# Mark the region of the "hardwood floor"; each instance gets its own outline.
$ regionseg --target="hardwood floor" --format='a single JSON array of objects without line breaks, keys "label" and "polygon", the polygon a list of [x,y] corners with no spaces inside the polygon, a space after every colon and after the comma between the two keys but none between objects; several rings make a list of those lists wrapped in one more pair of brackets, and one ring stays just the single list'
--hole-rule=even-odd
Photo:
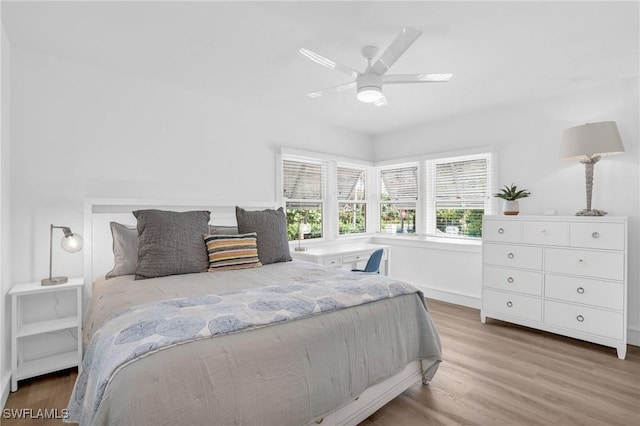
[{"label": "hardwood floor", "polygon": [[[57,414],[62,415],[62,410],[66,409],[77,375],[77,369],[73,368],[39,377],[21,381],[17,391],[10,394],[2,414],[0,422],[1,426],[8,426],[19,425],[24,426],[28,425],[47,426],[64,424],[60,418],[44,418],[45,414],[38,416],[38,409],[58,410]],[[23,413],[21,418],[7,418],[7,410],[19,410],[21,409],[32,409],[31,413]]]},{"label": "hardwood floor", "polygon": [[[469,425],[640,425],[640,347],[630,346],[625,361],[617,359],[615,349],[605,347],[493,320],[481,325],[477,310],[430,300],[428,305],[439,330],[443,344],[444,360],[430,386],[416,384],[388,404],[359,426]],[[31,408],[36,412],[38,408],[65,408],[76,376],[75,369],[21,382],[18,391],[10,395],[5,408]],[[35,419],[29,421],[4,418],[0,419],[3,426],[31,424],[41,426],[61,424],[60,420]]]},{"label": "hardwood floor", "polygon": [[429,300],[428,305],[439,330],[443,347],[443,361],[433,380],[428,386],[414,385],[367,420],[360,426],[426,425],[640,425],[640,347],[629,346],[626,360],[619,360],[614,349],[559,336],[490,319],[484,324],[480,323],[478,310]]}]

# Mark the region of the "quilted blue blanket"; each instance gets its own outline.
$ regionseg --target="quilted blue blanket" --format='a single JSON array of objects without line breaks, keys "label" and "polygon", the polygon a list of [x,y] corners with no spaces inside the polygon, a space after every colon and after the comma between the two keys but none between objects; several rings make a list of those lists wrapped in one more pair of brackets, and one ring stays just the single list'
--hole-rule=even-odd
[{"label": "quilted blue blanket", "polygon": [[65,421],[89,425],[100,405],[104,393],[111,379],[117,371],[135,360],[179,344],[284,322],[406,294],[418,293],[423,301],[421,293],[411,285],[365,274],[339,274],[332,283],[307,282],[264,287],[198,297],[172,299],[139,305],[116,314],[94,335],[84,357],[82,368],[69,404],[69,416]]}]

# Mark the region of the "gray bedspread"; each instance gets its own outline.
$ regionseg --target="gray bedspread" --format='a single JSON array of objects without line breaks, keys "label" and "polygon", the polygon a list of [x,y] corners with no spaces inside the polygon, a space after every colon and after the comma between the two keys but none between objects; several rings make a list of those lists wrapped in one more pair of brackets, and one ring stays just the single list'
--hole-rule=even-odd
[{"label": "gray bedspread", "polygon": [[[439,338],[419,292],[379,300],[357,306],[272,325],[190,342],[151,353],[123,366],[112,374],[91,424],[116,424],[305,425],[346,404],[365,389],[400,371],[410,361],[422,358],[427,380],[435,373],[441,354]],[[274,285],[332,282],[351,279],[354,273],[342,272],[303,262],[294,261],[245,270],[183,275],[135,281],[129,276],[97,281],[84,323],[84,344],[88,344],[95,332],[115,313],[140,304],[188,296],[201,296]],[[366,275],[372,284],[391,284],[395,280],[375,275]]]}]

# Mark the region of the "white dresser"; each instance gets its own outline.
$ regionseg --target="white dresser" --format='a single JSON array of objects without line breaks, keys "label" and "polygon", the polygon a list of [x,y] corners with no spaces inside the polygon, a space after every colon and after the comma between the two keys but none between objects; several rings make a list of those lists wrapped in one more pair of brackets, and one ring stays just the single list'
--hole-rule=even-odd
[{"label": "white dresser", "polygon": [[483,280],[481,322],[489,317],[572,337],[616,348],[618,357],[623,360],[626,355],[627,333],[627,217],[525,216],[483,216]]}]

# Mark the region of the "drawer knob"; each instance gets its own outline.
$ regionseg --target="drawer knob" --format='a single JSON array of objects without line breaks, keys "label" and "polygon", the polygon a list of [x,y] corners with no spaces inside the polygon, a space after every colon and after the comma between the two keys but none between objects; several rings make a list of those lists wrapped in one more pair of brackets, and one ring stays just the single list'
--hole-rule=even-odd
[{"label": "drawer knob", "polygon": [[577,289],[577,293],[580,294],[584,294],[585,291],[583,287],[578,287]]},{"label": "drawer knob", "polygon": [[509,300],[506,304],[510,309],[513,305],[514,304],[510,301]]},{"label": "drawer knob", "polygon": [[508,253],[507,257],[510,259],[514,259],[514,257],[515,257],[513,253]]},{"label": "drawer knob", "polygon": [[504,234],[504,230],[503,228],[499,228],[498,231],[499,234]]},{"label": "drawer knob", "polygon": [[547,231],[546,229],[542,229],[540,232],[541,236],[543,236],[543,237],[547,235]]},{"label": "drawer knob", "polygon": [[593,238],[596,239],[600,237],[599,233],[597,232],[593,232],[592,235]]},{"label": "drawer knob", "polygon": [[513,283],[514,281],[513,277],[508,277],[507,280],[508,283]]},{"label": "drawer knob", "polygon": [[579,266],[583,266],[585,265],[585,261],[583,259],[579,259],[577,263],[578,263]]},{"label": "drawer knob", "polygon": [[576,318],[578,322],[582,322],[584,321],[584,317],[582,315],[578,315]]}]

